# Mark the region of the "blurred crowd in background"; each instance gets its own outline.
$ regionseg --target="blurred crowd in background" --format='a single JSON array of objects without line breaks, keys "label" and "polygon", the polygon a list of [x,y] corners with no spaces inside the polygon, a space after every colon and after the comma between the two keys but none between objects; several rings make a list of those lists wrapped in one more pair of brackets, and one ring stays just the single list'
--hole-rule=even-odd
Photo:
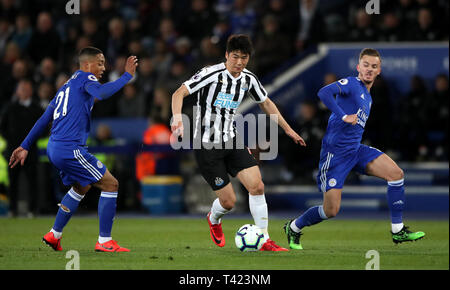
[{"label": "blurred crowd in background", "polygon": [[[368,15],[364,9],[367,1],[271,0],[80,0],[80,15],[65,14],[66,0],[0,0],[0,103],[2,123],[0,133],[6,141],[5,157],[9,158],[12,149],[18,146],[28,130],[16,120],[34,122],[47,106],[57,90],[78,67],[77,52],[85,46],[95,46],[103,51],[107,61],[107,70],[101,82],[116,80],[123,72],[126,57],[131,54],[139,56],[139,68],[133,80],[114,96],[93,108],[92,115],[93,119],[108,117],[117,118],[136,117],[151,118],[167,125],[171,115],[170,105],[171,95],[178,86],[205,65],[214,64],[224,60],[225,45],[229,34],[244,33],[251,36],[255,51],[248,68],[262,79],[294,56],[321,42],[352,42],[448,41],[449,2],[445,0],[380,0],[383,13]],[[387,152],[394,152],[398,161],[421,161],[448,160],[448,75],[438,75],[433,87],[427,87],[419,76],[412,78],[409,94],[397,97],[398,101],[392,106],[386,82],[381,76],[372,89],[374,104],[369,120],[366,138],[370,144]],[[311,169],[317,166],[317,157],[329,112],[320,103],[308,101],[300,105],[298,118],[290,122],[309,143],[308,150],[293,150],[290,143],[281,141],[280,153],[289,172],[295,176],[310,175]],[[112,137],[108,129],[103,128],[93,141],[102,142]],[[336,80],[337,76],[331,72],[323,77],[325,85]],[[29,113],[20,114],[20,105],[29,108]],[[400,128],[393,132],[394,122]],[[283,156],[283,151],[296,157]]]}]

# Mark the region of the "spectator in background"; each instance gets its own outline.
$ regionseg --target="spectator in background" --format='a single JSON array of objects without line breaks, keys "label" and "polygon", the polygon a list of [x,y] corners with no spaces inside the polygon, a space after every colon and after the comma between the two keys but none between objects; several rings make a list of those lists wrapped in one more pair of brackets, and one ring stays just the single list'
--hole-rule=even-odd
[{"label": "spectator in background", "polygon": [[54,87],[55,91],[61,87],[62,87],[63,84],[69,80],[69,76],[66,73],[62,72],[60,73],[59,73],[55,80]]},{"label": "spectator in background", "polygon": [[165,47],[168,51],[172,53],[175,49],[175,44],[179,35],[178,31],[177,31],[173,21],[171,18],[163,18],[159,24],[159,30],[158,39],[162,41],[165,45]]},{"label": "spectator in background", "polygon": [[123,89],[123,93],[119,97],[117,105],[118,117],[125,118],[139,118],[145,116],[145,96],[137,90],[135,84],[131,83],[125,85]]},{"label": "spectator in background", "polygon": [[299,29],[296,41],[295,46],[298,51],[301,51],[305,49],[311,44],[316,44],[323,39],[324,28],[323,17],[318,10],[318,0],[302,0],[300,7],[300,18]]},{"label": "spectator in background", "polygon": [[365,9],[361,8],[356,11],[355,17],[354,21],[355,23],[354,27],[351,27],[348,36],[348,40],[357,42],[370,41],[376,41],[378,37],[378,33],[375,26],[372,22],[372,16],[366,13]]},{"label": "spectator in background", "polygon": [[[99,10],[97,10],[95,14],[93,13],[80,13],[83,15],[89,15],[94,16],[98,19],[99,25],[99,29],[103,31],[108,30],[108,28],[112,19],[117,18],[121,18],[116,5],[117,0],[100,0],[99,6]],[[84,0],[87,2],[92,2],[91,6],[92,11],[96,11],[95,10],[93,2],[94,3],[98,1]]]},{"label": "spectator in background", "polygon": [[293,129],[300,133],[303,137],[308,146],[299,148],[298,146],[293,147],[289,140],[285,140],[282,144],[284,147],[282,151],[280,147],[280,154],[287,154],[284,158],[284,162],[288,170],[293,174],[296,181],[300,181],[301,183],[314,184],[315,180],[313,173],[317,166],[317,160],[319,159],[322,139],[325,132],[325,128],[322,121],[317,113],[318,111],[317,105],[314,101],[306,100],[299,105],[298,113],[296,119],[293,123]]},{"label": "spectator in background", "polygon": [[56,79],[56,64],[54,60],[51,58],[47,57],[43,59],[42,60],[39,66],[39,67],[34,76],[34,82],[36,83],[47,82],[54,83]]},{"label": "spectator in background", "polygon": [[425,110],[428,92],[424,81],[421,77],[416,75],[411,80],[411,90],[399,103],[399,121],[398,134],[395,135],[398,136],[397,142],[398,146],[397,150],[403,154],[402,159],[409,161],[416,161],[422,158],[420,155],[425,155],[428,150],[425,144],[426,142],[427,123],[429,118]]},{"label": "spectator in background", "polygon": [[256,26],[256,15],[255,11],[251,5],[250,5],[248,0],[235,0],[234,3],[233,8],[228,18],[230,25],[231,30],[231,34],[245,34],[249,36],[249,37],[253,39]]},{"label": "spectator in background", "polygon": [[289,43],[294,43],[295,38],[298,32],[299,24],[299,12],[298,1],[278,0],[269,0],[267,6],[262,12],[262,15],[273,15],[277,20],[279,24],[279,29],[285,36],[289,38]]},{"label": "spectator in background", "polygon": [[139,58],[143,56],[145,53],[144,48],[139,38],[133,38],[135,39],[130,39],[130,41],[128,43],[128,54],[135,55]]},{"label": "spectator in background", "polygon": [[170,69],[171,64],[173,59],[173,54],[169,51],[165,42],[161,39],[157,39],[155,43],[155,52],[152,59],[154,63],[155,67],[155,71],[158,76],[165,75]]},{"label": "spectator in background", "polygon": [[0,4],[0,16],[1,16],[8,20],[8,21],[12,23],[16,17],[16,16],[18,13],[17,9],[15,4],[16,0],[2,0]]},{"label": "spectator in background", "polygon": [[219,16],[220,18],[224,19],[228,17],[230,15],[233,8],[234,0],[217,0],[215,4],[214,9]]},{"label": "spectator in background", "polygon": [[[174,166],[176,161],[174,154],[172,153],[142,152],[137,154],[136,159],[136,177],[139,181],[146,176],[156,175],[157,174],[175,174],[178,170],[178,166]],[[155,111],[150,118],[148,127],[144,133],[142,143],[146,145],[170,145],[171,132],[165,120]]]},{"label": "spectator in background", "polygon": [[0,56],[3,55],[6,45],[11,38],[13,34],[14,30],[14,28],[11,24],[7,18],[3,17],[0,14]]},{"label": "spectator in background", "polygon": [[117,80],[125,71],[124,67],[127,59],[125,55],[121,55],[117,57],[113,63],[114,63],[114,65],[108,76],[109,82]]},{"label": "spectator in background", "polygon": [[89,38],[93,46],[97,47],[101,50],[104,51],[106,50],[107,36],[106,34],[99,30],[97,19],[93,16],[85,16],[82,20],[81,26],[83,34],[83,35]]},{"label": "spectator in background", "polygon": [[449,109],[449,82],[447,74],[439,74],[434,81],[434,87],[429,97],[426,101],[426,116],[433,116],[427,118],[428,123],[427,128],[427,140],[430,147],[430,154],[431,159],[437,161],[444,160],[448,160],[448,143]]},{"label": "spectator in background", "polygon": [[183,36],[178,38],[175,44],[174,49],[173,55],[175,59],[179,60],[186,64],[187,68],[191,68],[195,61],[195,57],[192,51],[192,44],[188,37]]},{"label": "spectator in background", "polygon": [[442,34],[439,27],[437,26],[430,9],[426,8],[421,8],[418,12],[417,21],[411,28],[409,31],[410,32],[409,36],[409,40],[418,41],[436,41],[442,39]]},{"label": "spectator in background", "polygon": [[196,47],[200,42],[203,37],[209,35],[211,32],[211,27],[213,27],[216,21],[217,16],[212,8],[206,0],[192,0],[191,3],[190,10],[184,18],[184,22],[182,25],[182,30],[183,34],[188,36],[191,40]]},{"label": "spectator in background", "polygon": [[383,21],[380,28],[380,32],[378,37],[378,41],[391,42],[397,42],[403,40],[404,38],[405,33],[401,28],[399,19],[395,13],[390,11],[385,13],[382,16]]},{"label": "spectator in background", "polygon": [[[60,60],[60,69],[67,72],[73,71],[71,69],[72,65],[76,71],[77,68],[77,54],[79,50],[77,45],[79,40],[80,35],[78,29],[73,26],[68,26],[66,32],[66,37],[63,43],[61,48],[63,57]],[[82,36],[90,42],[86,36]]]},{"label": "spectator in background", "polygon": [[149,113],[152,105],[152,101],[153,93],[157,76],[154,69],[154,65],[152,60],[149,56],[139,59],[138,73],[136,80],[136,89],[138,90],[138,94],[143,94],[145,101],[145,115],[147,116]]},{"label": "spectator in background", "polygon": [[48,12],[44,11],[39,13],[37,18],[36,29],[34,30],[28,45],[27,52],[30,56],[32,60],[35,64],[39,64],[43,58],[48,57],[52,58],[55,61],[59,61],[61,54],[60,54],[62,43],[58,34],[54,27],[53,22],[52,15]]},{"label": "spectator in background", "polygon": [[272,15],[266,15],[263,20],[263,30],[256,36],[255,47],[255,62],[256,68],[255,70],[258,75],[265,76],[276,69],[291,56],[292,47],[288,37],[280,31],[278,21],[276,17]]},{"label": "spectator in background", "polygon": [[[158,27],[160,26],[161,20],[167,18],[172,20],[176,29],[180,28],[180,22],[182,21],[186,11],[178,6],[176,6],[179,1],[173,0],[160,0],[158,4],[156,0],[149,8],[150,11],[148,12],[149,16],[143,19],[143,26],[146,30],[146,34],[150,35],[155,39],[158,35]],[[158,6],[154,7],[156,2]]]},{"label": "spectator in background", "polygon": [[369,142],[371,147],[372,146],[385,152],[391,150],[394,145],[392,138],[393,131],[392,126],[394,122],[392,107],[389,86],[383,75],[379,75],[374,82],[370,92],[372,99],[371,111],[370,112],[370,117],[367,122],[366,126],[372,130],[366,130],[364,138],[366,143]]},{"label": "spectator in background", "polygon": [[171,114],[171,95],[166,87],[162,86],[159,86],[155,89],[154,94],[152,108],[150,115],[154,114],[158,114],[158,116],[162,119],[165,124],[169,125]]},{"label": "spectator in background", "polygon": [[114,61],[119,55],[123,55],[127,53],[127,45],[128,41],[124,22],[121,18],[115,17],[109,21],[108,27],[109,35],[106,45],[106,52],[107,62],[114,63]]},{"label": "spectator in background", "polygon": [[55,96],[55,91],[54,87],[51,83],[47,82],[43,82],[39,84],[37,92],[39,104],[42,110],[45,110],[54,96]]},{"label": "spectator in background", "polygon": [[212,65],[218,63],[223,57],[223,55],[219,46],[216,42],[213,41],[213,37],[208,36],[203,38],[200,44],[200,48],[198,58],[197,56],[196,63],[191,67],[203,67],[208,65]]},{"label": "spectator in background", "polygon": [[7,104],[6,103],[10,101],[10,97],[14,94],[17,84],[20,79],[24,78],[29,77],[29,69],[28,64],[25,60],[21,59],[17,59],[12,63],[11,73],[9,73],[10,66],[5,67],[5,70],[1,73],[0,84],[0,108]]},{"label": "spectator in background", "polygon": [[[18,147],[39,118],[43,112],[39,105],[33,101],[33,85],[31,81],[27,79],[19,80],[14,99],[2,110],[0,122],[0,134],[7,140],[7,149],[4,153],[4,157],[8,160],[15,148]],[[17,216],[18,212],[18,198],[21,191],[19,186],[22,174],[24,175],[28,189],[27,195],[28,211],[29,216],[35,215],[38,210],[36,202],[37,199],[35,189],[37,189],[35,175],[38,158],[36,145],[30,148],[27,161],[23,167],[9,168],[10,185],[8,191],[10,203],[11,216]]]},{"label": "spectator in background", "polygon": [[225,53],[227,40],[231,34],[231,27],[229,22],[227,18],[221,17],[217,20],[217,21],[213,28],[212,33],[211,41],[219,47],[222,53],[222,55]]},{"label": "spectator in background", "polygon": [[187,69],[186,65],[183,61],[178,59],[173,59],[175,60],[171,63],[170,70],[167,74],[160,76],[157,81],[157,85],[166,87],[170,93],[174,93],[179,86],[179,84],[190,77],[190,73]]},{"label": "spectator in background", "polygon": [[30,25],[30,20],[28,15],[23,13],[20,13],[15,20],[15,29],[13,34],[11,40],[18,44],[20,48],[21,52],[24,52],[27,48],[32,35],[33,31]]},{"label": "spectator in background", "polygon": [[416,0],[398,0],[399,4],[392,7],[398,17],[399,17],[400,21],[400,25],[404,31],[408,31],[416,22],[417,16],[417,5]]}]

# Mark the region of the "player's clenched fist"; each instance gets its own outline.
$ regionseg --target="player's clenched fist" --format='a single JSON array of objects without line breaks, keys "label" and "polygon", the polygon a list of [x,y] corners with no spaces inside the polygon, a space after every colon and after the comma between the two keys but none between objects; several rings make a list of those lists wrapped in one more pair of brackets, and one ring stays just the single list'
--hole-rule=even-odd
[{"label": "player's clenched fist", "polygon": [[344,122],[349,123],[353,125],[356,125],[357,121],[357,114],[353,114],[351,115],[346,115],[343,119]]}]

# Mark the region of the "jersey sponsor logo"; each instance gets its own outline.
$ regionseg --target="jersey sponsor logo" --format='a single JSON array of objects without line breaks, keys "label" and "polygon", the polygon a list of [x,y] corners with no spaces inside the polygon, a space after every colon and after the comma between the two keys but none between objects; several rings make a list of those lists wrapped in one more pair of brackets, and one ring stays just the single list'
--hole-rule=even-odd
[{"label": "jersey sponsor logo", "polygon": [[215,184],[216,186],[220,186],[223,185],[224,181],[222,178],[218,177],[216,177],[215,180]]},{"label": "jersey sponsor logo", "polygon": [[360,107],[357,112],[357,124],[361,125],[364,128],[368,118],[368,116]]},{"label": "jersey sponsor logo", "polygon": [[335,178],[331,178],[328,182],[329,186],[332,187],[336,186],[337,182]]},{"label": "jersey sponsor logo", "polygon": [[218,96],[217,94],[217,98],[214,103],[214,106],[217,107],[229,109],[235,109],[239,106],[240,102],[238,101],[233,101],[234,96],[235,95],[222,92],[219,92]]}]

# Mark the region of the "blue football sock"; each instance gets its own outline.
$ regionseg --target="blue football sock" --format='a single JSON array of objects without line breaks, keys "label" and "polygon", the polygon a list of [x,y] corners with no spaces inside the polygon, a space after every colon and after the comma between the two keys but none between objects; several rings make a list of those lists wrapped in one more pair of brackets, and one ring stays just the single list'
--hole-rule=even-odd
[{"label": "blue football sock", "polygon": [[319,223],[327,218],[323,210],[323,206],[315,206],[310,208],[305,212],[298,218],[295,220],[295,224],[299,230],[306,226],[310,226]]},{"label": "blue football sock", "polygon": [[402,214],[405,204],[404,179],[394,181],[389,181],[388,184],[387,196],[388,206],[390,210],[391,220],[392,224],[398,224],[402,223]]},{"label": "blue football sock", "polygon": [[[80,201],[84,196],[77,193],[71,188],[68,192],[63,198],[56,216],[53,228],[56,232],[61,232],[77,209]],[[68,209],[68,212],[61,207],[62,205]]]},{"label": "blue football sock", "polygon": [[111,233],[113,222],[116,212],[116,204],[118,192],[101,192],[101,195],[99,199],[98,205],[99,227],[100,231],[99,232],[99,237],[111,237]]}]

